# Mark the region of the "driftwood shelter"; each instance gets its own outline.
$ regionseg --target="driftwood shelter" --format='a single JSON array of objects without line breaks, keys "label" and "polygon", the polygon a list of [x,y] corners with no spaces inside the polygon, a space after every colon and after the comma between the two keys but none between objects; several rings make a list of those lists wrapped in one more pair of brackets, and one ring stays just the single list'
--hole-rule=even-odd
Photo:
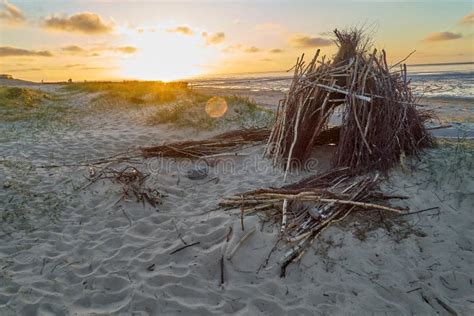
[{"label": "driftwood shelter", "polygon": [[[240,208],[241,215],[261,212],[281,223],[279,239],[292,245],[281,259],[281,276],[285,276],[287,266],[301,258],[310,244],[330,225],[341,220],[354,211],[362,209],[373,209],[397,214],[406,213],[404,209],[385,206],[383,200],[403,197],[387,196],[378,190],[379,171],[386,172],[406,155],[418,155],[423,148],[432,146],[435,142],[423,123],[431,117],[431,113],[417,109],[416,99],[412,93],[406,66],[400,63],[389,66],[385,51],[369,50],[369,41],[361,30],[334,31],[335,41],[339,49],[333,60],[328,60],[317,51],[310,63],[305,63],[303,54],[297,61],[290,89],[285,99],[280,102],[275,121],[270,133],[265,151],[266,156],[272,159],[274,164],[284,167],[284,182],[291,167],[301,167],[311,155],[321,136],[331,129],[339,132],[335,153],[332,158],[332,168],[328,171],[279,188],[259,189],[238,194],[222,201],[220,205],[227,208]],[[330,117],[337,110],[342,111],[342,120],[338,128],[329,127]]]},{"label": "driftwood shelter", "polygon": [[273,159],[275,165],[282,164],[287,172],[291,165],[300,165],[310,157],[315,141],[328,127],[329,119],[336,109],[343,112],[337,149],[332,160],[333,167],[349,167],[356,172],[364,172],[377,170],[386,171],[399,161],[402,155],[417,155],[422,148],[432,146],[434,141],[425,128],[424,122],[432,116],[430,112],[417,110],[416,99],[412,92],[407,74],[406,65],[399,63],[389,67],[385,51],[369,50],[370,42],[362,30],[354,29],[345,31],[334,30],[335,43],[338,47],[338,51],[333,60],[329,60],[318,51],[309,63],[304,62],[304,55],[299,58],[294,68],[294,76],[287,96],[280,104],[266,150],[267,156]]}]

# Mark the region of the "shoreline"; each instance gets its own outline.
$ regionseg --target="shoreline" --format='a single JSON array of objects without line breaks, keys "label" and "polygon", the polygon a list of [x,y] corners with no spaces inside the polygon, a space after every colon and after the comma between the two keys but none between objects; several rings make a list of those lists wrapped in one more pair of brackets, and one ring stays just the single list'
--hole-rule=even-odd
[{"label": "shoreline", "polygon": [[[432,131],[434,137],[454,139],[461,138],[474,139],[474,111],[473,100],[468,98],[449,98],[431,97],[429,98],[421,98],[419,103],[425,105],[422,109],[433,110],[439,116],[439,123],[432,126],[452,125],[450,127]],[[192,90],[205,94],[222,96],[229,95],[234,95],[242,97],[247,97],[254,100],[257,103],[271,110],[276,110],[279,101],[285,97],[285,93],[280,91],[253,91],[249,89],[210,88],[196,88]]]}]

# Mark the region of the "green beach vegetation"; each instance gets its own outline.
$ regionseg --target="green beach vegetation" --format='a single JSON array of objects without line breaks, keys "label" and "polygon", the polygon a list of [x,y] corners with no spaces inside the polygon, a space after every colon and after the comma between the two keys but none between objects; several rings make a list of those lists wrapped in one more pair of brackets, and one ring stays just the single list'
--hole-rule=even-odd
[{"label": "green beach vegetation", "polygon": [[35,89],[18,87],[0,87],[0,120],[9,122],[29,120],[35,120],[36,122],[40,122],[53,118],[58,118],[66,109],[59,101],[58,96]]},{"label": "green beach vegetation", "polygon": [[91,108],[96,110],[105,109],[129,109],[146,107],[152,109],[147,122],[152,125],[159,124],[169,124],[175,127],[187,127],[196,129],[207,130],[223,127],[246,127],[265,126],[269,125],[273,118],[273,112],[260,106],[248,98],[233,96],[217,97],[201,93],[189,88],[186,82],[172,82],[168,83],[156,81],[126,81],[122,82],[95,82],[73,83],[63,86],[65,91],[76,93],[97,93],[91,104]]}]

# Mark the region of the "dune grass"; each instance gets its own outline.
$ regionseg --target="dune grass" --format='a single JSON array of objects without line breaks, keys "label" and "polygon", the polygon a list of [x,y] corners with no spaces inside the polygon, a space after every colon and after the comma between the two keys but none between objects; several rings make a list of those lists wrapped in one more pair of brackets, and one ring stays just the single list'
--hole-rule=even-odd
[{"label": "dune grass", "polygon": [[132,105],[138,105],[161,104],[175,101],[180,96],[187,93],[188,89],[186,83],[176,82],[167,83],[156,81],[151,82],[135,81],[128,81],[124,82],[94,82],[74,83],[68,84],[64,87],[65,91],[95,93],[101,93],[97,99],[106,98],[124,101]]},{"label": "dune grass", "polygon": [[15,87],[4,87],[0,86],[0,120],[3,121],[10,122],[30,120],[35,120],[38,122],[43,122],[46,120],[56,119],[61,117],[67,108],[63,106],[58,97],[51,94],[36,89]]},{"label": "dune grass", "polygon": [[[22,230],[27,230],[34,229],[41,219],[47,218],[52,221],[57,221],[63,208],[67,202],[68,192],[55,192],[44,188],[41,184],[41,171],[34,167],[32,162],[14,157],[2,161],[2,165],[4,172],[8,175],[0,180],[1,187],[4,191],[4,195],[9,197],[8,204],[7,202],[0,206],[0,234]],[[69,183],[73,184],[73,179],[68,177],[63,183],[64,186]]]},{"label": "dune grass", "polygon": [[51,96],[41,91],[32,89],[16,87],[0,87],[0,106],[3,108],[14,108],[16,109],[20,107],[26,108],[30,108],[34,107],[38,105],[45,100],[51,99]]},{"label": "dune grass", "polygon": [[457,190],[468,182],[468,186],[472,186],[472,170],[474,170],[474,140],[465,137],[461,137],[456,139],[438,139],[438,147],[428,151],[423,156],[420,163],[415,168],[424,175],[426,179],[422,186],[434,186],[437,190],[449,184],[455,186]]},{"label": "dune grass", "polygon": [[95,82],[73,83],[65,85],[64,90],[72,92],[97,93],[97,97],[92,100],[91,107],[98,110],[103,109],[131,109],[157,106],[147,121],[151,124],[170,124],[177,127],[189,127],[199,129],[208,130],[225,126],[250,127],[266,125],[271,121],[273,113],[261,107],[251,100],[247,98],[232,96],[219,98],[220,101],[224,100],[228,110],[220,117],[211,117],[206,111],[206,106],[213,96],[202,94],[189,89],[186,83],[180,82],[165,83],[156,81],[152,82],[140,81],[127,81],[125,82]]},{"label": "dune grass", "polygon": [[[272,121],[273,116],[273,112],[260,106],[248,98],[235,96],[217,97],[195,93],[186,95],[188,96],[180,100],[174,104],[157,108],[155,112],[150,116],[149,121],[152,124],[169,124],[178,127],[187,127],[197,129],[208,130],[223,127],[240,127],[242,128],[266,126]],[[211,117],[207,105],[217,98],[220,103],[226,104],[225,113],[218,117]]]}]

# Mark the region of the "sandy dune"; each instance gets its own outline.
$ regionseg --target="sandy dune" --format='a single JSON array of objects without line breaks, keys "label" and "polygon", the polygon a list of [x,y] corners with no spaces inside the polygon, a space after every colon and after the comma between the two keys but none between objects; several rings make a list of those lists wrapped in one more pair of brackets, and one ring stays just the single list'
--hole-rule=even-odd
[{"label": "sandy dune", "polygon": [[[121,196],[121,186],[107,181],[99,181],[86,188],[88,166],[72,166],[47,169],[40,166],[71,163],[108,156],[145,146],[179,139],[206,137],[211,134],[145,125],[146,110],[111,110],[99,113],[87,108],[91,96],[75,94],[67,97],[72,106],[83,110],[86,114],[77,118],[74,124],[30,127],[15,123],[0,123],[0,209],[4,215],[13,211],[24,214],[12,220],[5,216],[1,223],[0,266],[0,315],[177,315],[220,315],[230,313],[241,315],[387,314],[391,315],[474,314],[474,230],[474,182],[472,149],[455,152],[442,147],[429,150],[415,170],[395,169],[384,190],[411,197],[394,205],[409,206],[413,211],[434,207],[441,209],[403,217],[394,223],[386,219],[386,227],[379,227],[365,216],[357,215],[324,232],[298,265],[289,265],[286,278],[279,278],[278,261],[286,249],[282,246],[271,257],[267,268],[260,269],[277,239],[278,225],[263,222],[256,216],[245,217],[245,232],[241,231],[238,211],[213,211],[221,198],[244,190],[281,184],[282,174],[261,157],[263,147],[244,150],[245,156],[232,158],[233,169],[223,168],[219,161],[210,169],[208,178],[197,181],[186,179],[185,172],[192,166],[168,159],[163,161],[153,159],[112,165],[118,169],[131,163],[144,172],[151,173],[146,184],[168,195],[157,209],[131,201],[117,202]],[[233,234],[226,251],[232,249],[244,233],[255,227],[256,231],[235,254],[231,261],[225,259],[225,284],[220,286],[220,261],[229,227],[233,227]],[[331,147],[318,151],[318,171],[327,168]],[[170,253],[184,245],[182,239],[187,243],[200,243],[175,253]],[[290,180],[300,179],[306,174],[293,174]],[[55,86],[47,87],[64,94]]]}]

